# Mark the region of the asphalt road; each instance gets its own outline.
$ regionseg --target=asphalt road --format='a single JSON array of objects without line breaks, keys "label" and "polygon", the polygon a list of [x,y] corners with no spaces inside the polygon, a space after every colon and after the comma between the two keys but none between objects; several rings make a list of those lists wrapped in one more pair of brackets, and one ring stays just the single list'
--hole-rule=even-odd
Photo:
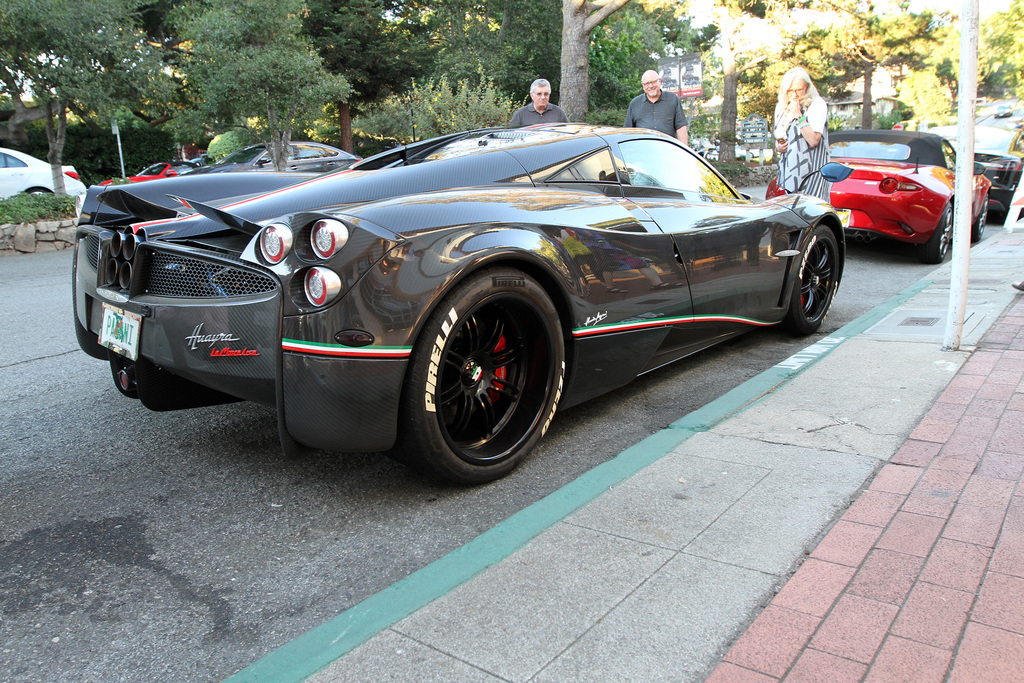
[{"label": "asphalt road", "polygon": [[854,319],[931,272],[906,246],[851,244],[845,277],[829,319],[818,336],[794,339],[772,329],[757,331],[643,377],[621,390],[559,414],[543,442],[523,466],[504,480],[476,488],[453,487],[426,479],[377,454],[323,454],[291,461],[280,454],[273,410],[246,403],[169,413],[152,413],[114,390],[107,365],[86,356],[77,348],[71,320],[70,252],[0,257],[0,425],[0,681],[217,681],[450,551],[590,469]]}]

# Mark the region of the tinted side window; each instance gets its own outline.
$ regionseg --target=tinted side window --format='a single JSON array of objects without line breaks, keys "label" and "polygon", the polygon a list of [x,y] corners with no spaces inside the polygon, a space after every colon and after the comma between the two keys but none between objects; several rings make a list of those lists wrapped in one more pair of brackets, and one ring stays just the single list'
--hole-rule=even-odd
[{"label": "tinted side window", "polygon": [[27,164],[14,157],[0,152],[0,167],[9,168],[14,168],[27,167]]},{"label": "tinted side window", "polygon": [[718,197],[736,198],[736,194],[717,174],[696,156],[673,144],[665,141],[644,139],[620,143],[619,147],[626,166],[626,177],[622,182],[634,185],[660,187],[676,190],[698,192]]},{"label": "tinted side window", "polygon": [[292,155],[295,159],[312,159],[326,157],[332,154],[324,148],[317,147],[309,145],[295,145],[296,152]]},{"label": "tinted side window", "polygon": [[942,150],[946,166],[950,170],[956,170],[956,155],[954,150],[949,142],[943,140],[942,145]]},{"label": "tinted side window", "polygon": [[548,182],[569,182],[573,181],[592,182],[616,182],[616,175],[614,161],[609,151],[604,149],[580,161],[551,178]]}]

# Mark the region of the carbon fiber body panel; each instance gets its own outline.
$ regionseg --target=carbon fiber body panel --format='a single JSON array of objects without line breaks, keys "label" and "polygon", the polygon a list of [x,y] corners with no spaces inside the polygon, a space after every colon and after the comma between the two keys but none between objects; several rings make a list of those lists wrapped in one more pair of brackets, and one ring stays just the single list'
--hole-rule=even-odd
[{"label": "carbon fiber body panel", "polygon": [[[339,452],[388,450],[399,436],[403,389],[416,361],[434,341],[423,336],[438,309],[465,281],[481,292],[480,272],[507,274],[493,287],[509,291],[528,279],[556,311],[566,366],[560,406],[567,407],[622,386],[637,376],[748,330],[781,322],[800,283],[799,261],[816,222],[835,232],[840,251],[836,283],[842,267],[842,229],[827,205],[811,202],[752,202],[736,192],[710,167],[675,141],[652,133],[571,125],[546,129],[458,134],[365,160],[352,170],[319,177],[276,179],[268,173],[250,183],[240,174],[162,180],[89,194],[77,234],[74,296],[80,343],[89,355],[102,358],[107,350],[94,342],[111,318],[105,304],[139,321],[137,359],[122,347],[112,350],[114,377],[121,391],[160,411],[241,398],[277,407],[284,450],[295,444]],[[636,167],[661,157],[648,148],[654,143],[691,166],[695,187],[679,189],[654,182],[657,169]],[[333,225],[326,254],[317,240],[316,225]]]}]

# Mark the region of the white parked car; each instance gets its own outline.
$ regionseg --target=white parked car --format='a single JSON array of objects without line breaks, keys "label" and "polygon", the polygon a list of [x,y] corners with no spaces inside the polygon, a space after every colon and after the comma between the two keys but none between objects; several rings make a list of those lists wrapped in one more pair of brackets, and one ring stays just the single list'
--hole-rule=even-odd
[{"label": "white parked car", "polygon": [[[15,150],[0,147],[0,199],[22,192],[33,194],[54,193],[54,185],[50,163]],[[87,190],[86,186],[79,180],[78,175],[73,166],[63,165],[65,189],[68,194],[74,196],[84,194]]]}]

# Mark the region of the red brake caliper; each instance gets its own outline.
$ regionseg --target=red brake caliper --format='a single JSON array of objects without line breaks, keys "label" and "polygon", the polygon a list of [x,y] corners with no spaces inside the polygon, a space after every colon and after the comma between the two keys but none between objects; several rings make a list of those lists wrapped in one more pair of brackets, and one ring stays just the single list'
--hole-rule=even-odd
[{"label": "red brake caliper", "polygon": [[[503,366],[496,369],[494,373],[494,380],[491,385],[500,388],[504,388],[503,383],[497,380],[504,380],[507,376],[507,368]],[[505,337],[502,335],[492,351],[495,354],[500,353],[505,347]],[[488,396],[492,404],[497,402],[499,395],[497,390],[493,388],[488,388]]]}]

